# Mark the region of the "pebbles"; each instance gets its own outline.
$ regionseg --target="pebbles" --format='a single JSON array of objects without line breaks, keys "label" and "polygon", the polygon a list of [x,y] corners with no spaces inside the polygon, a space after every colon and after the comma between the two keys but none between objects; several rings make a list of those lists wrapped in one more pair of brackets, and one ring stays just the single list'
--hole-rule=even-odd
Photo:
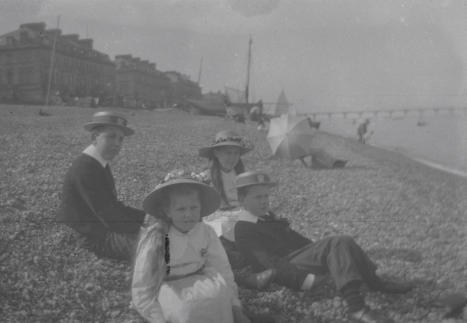
[{"label": "pebbles", "polygon": [[[289,219],[293,228],[313,239],[335,234],[351,234],[380,266],[380,273],[419,281],[417,288],[409,294],[395,297],[372,293],[367,296],[369,304],[386,311],[398,322],[417,322],[438,323],[442,321],[443,309],[431,306],[439,295],[451,292],[467,293],[467,242],[465,238],[467,199],[467,183],[465,179],[455,177],[413,162],[400,155],[372,147],[359,145],[355,141],[320,133],[318,143],[334,156],[349,160],[348,166],[342,169],[314,170],[305,168],[297,161],[269,159],[270,150],[263,133],[250,126],[237,124],[214,117],[193,116],[177,111],[154,112],[138,111],[128,120],[136,135],[125,139],[124,147],[113,166],[120,198],[132,206],[141,207],[141,201],[166,172],[174,168],[185,168],[199,171],[207,167],[207,162],[197,156],[197,149],[209,142],[214,134],[221,129],[231,129],[248,136],[255,145],[255,150],[243,157],[247,169],[263,169],[281,184],[273,191],[272,207],[279,214]],[[80,248],[63,227],[53,222],[64,174],[72,159],[89,144],[90,136],[81,128],[95,110],[53,107],[47,110],[54,115],[50,118],[37,118],[38,107],[0,106],[0,133],[0,168],[6,171],[0,173],[0,204],[8,214],[2,223],[1,244],[21,229],[29,228],[12,243],[8,256],[0,259],[0,305],[3,320],[7,322],[42,321],[99,322],[141,322],[135,312],[129,309],[131,266],[116,261],[100,260]],[[330,283],[323,288],[308,293],[296,292],[277,286],[266,292],[240,291],[241,299],[248,309],[255,312],[276,314],[283,317],[285,322],[299,322],[308,316],[315,322],[345,322],[345,310]]]}]

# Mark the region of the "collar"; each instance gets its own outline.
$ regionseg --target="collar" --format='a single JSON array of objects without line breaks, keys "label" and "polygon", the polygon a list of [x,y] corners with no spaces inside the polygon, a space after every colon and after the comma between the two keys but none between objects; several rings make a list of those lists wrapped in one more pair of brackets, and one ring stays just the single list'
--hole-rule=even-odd
[{"label": "collar", "polygon": [[257,223],[260,218],[258,216],[254,215],[246,209],[242,208],[240,212],[239,219],[237,220],[241,221],[245,221],[248,222]]},{"label": "collar", "polygon": [[174,235],[179,236],[187,237],[193,235],[195,231],[197,231],[198,228],[201,222],[197,223],[190,231],[186,232],[182,232],[177,229],[174,225],[170,225],[169,232],[173,233]]},{"label": "collar", "polygon": [[93,144],[91,144],[85,149],[84,149],[83,153],[93,158],[99,162],[102,166],[104,168],[110,163],[104,159],[99,153],[96,148]]},{"label": "collar", "polygon": [[230,170],[232,171],[226,172],[221,169],[220,168],[221,173],[225,176],[235,176],[235,177],[237,176],[234,169]]}]

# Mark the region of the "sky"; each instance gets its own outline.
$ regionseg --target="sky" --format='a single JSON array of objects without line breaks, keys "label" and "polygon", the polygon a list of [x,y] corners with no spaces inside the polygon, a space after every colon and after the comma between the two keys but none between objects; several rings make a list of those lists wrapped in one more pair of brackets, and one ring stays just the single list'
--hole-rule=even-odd
[{"label": "sky", "polygon": [[201,58],[203,65],[200,82],[203,92],[223,90],[225,86],[243,89],[246,83],[248,41],[250,34],[253,40],[250,94],[252,99],[275,103],[281,90],[285,91],[287,98],[298,111],[338,111],[467,106],[467,0],[233,0],[0,0],[0,34],[14,30],[22,23],[44,21],[49,29],[57,26],[57,16],[60,15],[60,27],[64,33],[78,33],[83,39],[87,36],[94,39],[94,48],[111,56],[128,53],[155,63],[159,71],[178,70],[197,82]]}]

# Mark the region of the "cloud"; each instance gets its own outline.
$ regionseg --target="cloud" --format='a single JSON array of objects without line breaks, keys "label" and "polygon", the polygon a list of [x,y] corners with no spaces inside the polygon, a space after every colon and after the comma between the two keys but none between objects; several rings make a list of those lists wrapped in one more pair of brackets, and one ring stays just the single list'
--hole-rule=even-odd
[{"label": "cloud", "polygon": [[232,9],[242,14],[247,17],[251,17],[255,16],[264,15],[271,13],[279,4],[279,0],[253,0],[255,1],[249,0],[229,0],[230,6],[231,4]]},{"label": "cloud", "polygon": [[[211,34],[238,32],[249,33],[257,29],[264,28],[264,19],[260,18],[254,19],[247,18],[247,15],[257,14],[272,10],[272,6],[276,6],[279,0],[262,0],[254,1],[250,4],[243,2],[233,3],[234,7],[240,10],[233,10],[231,0],[190,0],[186,1],[178,0],[137,0],[133,1],[123,0],[82,0],[78,1],[66,0],[43,0],[43,4],[38,15],[50,17],[58,15],[62,15],[64,21],[68,19],[81,20],[96,20],[105,23],[129,27],[143,27],[149,29],[181,29]],[[239,12],[243,10],[246,14]]]},{"label": "cloud", "polygon": [[2,0],[0,3],[0,12],[12,14],[33,14],[37,13],[40,9],[43,1],[39,0]]}]

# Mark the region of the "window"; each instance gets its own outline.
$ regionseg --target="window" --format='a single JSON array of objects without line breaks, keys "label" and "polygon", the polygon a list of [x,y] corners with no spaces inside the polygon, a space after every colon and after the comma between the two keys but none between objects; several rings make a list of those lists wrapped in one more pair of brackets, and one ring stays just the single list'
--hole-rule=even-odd
[{"label": "window", "polygon": [[33,68],[30,66],[26,66],[18,69],[18,83],[31,83],[33,75]]},{"label": "window", "polygon": [[13,72],[10,68],[8,71],[7,69],[6,78],[7,82],[6,83],[11,85],[12,83],[13,85]]}]

